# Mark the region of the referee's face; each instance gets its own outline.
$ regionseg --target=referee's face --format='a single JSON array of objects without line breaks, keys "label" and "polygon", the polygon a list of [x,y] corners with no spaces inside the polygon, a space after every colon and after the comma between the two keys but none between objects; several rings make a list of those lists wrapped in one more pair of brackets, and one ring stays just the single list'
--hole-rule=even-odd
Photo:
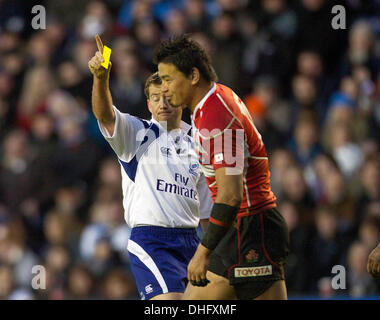
[{"label": "referee's face", "polygon": [[171,106],[165,97],[161,89],[160,85],[151,84],[149,88],[149,98],[147,102],[148,103],[148,107],[153,117],[156,121],[163,122],[167,122],[167,126],[168,130],[174,129],[179,127],[182,115],[182,108],[175,108]]}]

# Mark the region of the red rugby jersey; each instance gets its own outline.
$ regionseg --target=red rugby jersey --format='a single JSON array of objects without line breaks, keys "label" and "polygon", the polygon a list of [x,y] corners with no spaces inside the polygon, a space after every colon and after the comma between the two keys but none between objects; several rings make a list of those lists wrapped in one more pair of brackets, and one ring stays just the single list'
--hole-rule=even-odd
[{"label": "red rugby jersey", "polygon": [[202,169],[206,177],[214,202],[217,194],[217,187],[215,177],[215,170],[225,166],[231,174],[243,172],[243,185],[244,191],[241,212],[249,207],[249,211],[255,213],[276,207],[276,198],[270,188],[270,174],[266,150],[260,135],[255,126],[248,110],[240,98],[229,88],[220,84],[214,84],[212,88],[199,103],[192,114],[193,134]]}]

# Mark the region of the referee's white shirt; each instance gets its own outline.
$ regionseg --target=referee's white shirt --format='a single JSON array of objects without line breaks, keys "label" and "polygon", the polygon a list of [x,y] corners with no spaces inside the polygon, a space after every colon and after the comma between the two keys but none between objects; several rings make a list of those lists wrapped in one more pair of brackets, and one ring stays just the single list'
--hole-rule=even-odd
[{"label": "referee's white shirt", "polygon": [[209,218],[212,207],[212,199],[204,176],[201,171],[192,138],[187,134],[191,126],[182,121],[180,129],[176,129],[169,132],[156,120],[147,121],[121,112],[113,105],[116,117],[115,127],[112,137],[99,121],[98,124],[101,132],[117,155],[121,168],[124,214],[127,224],[131,227],[144,225],[169,227],[192,228],[198,227],[199,219]]}]

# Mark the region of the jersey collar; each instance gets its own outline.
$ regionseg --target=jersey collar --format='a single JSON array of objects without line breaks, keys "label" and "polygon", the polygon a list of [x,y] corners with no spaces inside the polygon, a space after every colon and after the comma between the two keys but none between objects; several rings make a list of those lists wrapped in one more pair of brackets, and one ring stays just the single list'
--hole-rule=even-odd
[{"label": "jersey collar", "polygon": [[192,114],[192,118],[194,121],[195,117],[195,116],[199,108],[202,108],[205,102],[216,90],[216,83],[214,82],[212,87],[208,92],[196,106]]},{"label": "jersey collar", "polygon": [[[176,130],[180,129],[183,134],[188,134],[190,129],[191,129],[191,125],[190,125],[185,122],[181,120],[180,126],[181,127],[177,129],[173,129],[172,131],[176,131]],[[164,130],[167,131],[165,127],[158,121],[152,117],[150,121],[154,123]]]}]

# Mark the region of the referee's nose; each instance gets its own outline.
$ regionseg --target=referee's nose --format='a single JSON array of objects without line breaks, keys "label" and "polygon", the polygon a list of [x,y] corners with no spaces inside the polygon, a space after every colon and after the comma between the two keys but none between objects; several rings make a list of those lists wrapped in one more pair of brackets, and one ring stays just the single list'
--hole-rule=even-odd
[{"label": "referee's nose", "polygon": [[164,110],[170,109],[170,105],[165,95],[163,94],[162,93],[162,98],[161,109],[165,109]]}]

